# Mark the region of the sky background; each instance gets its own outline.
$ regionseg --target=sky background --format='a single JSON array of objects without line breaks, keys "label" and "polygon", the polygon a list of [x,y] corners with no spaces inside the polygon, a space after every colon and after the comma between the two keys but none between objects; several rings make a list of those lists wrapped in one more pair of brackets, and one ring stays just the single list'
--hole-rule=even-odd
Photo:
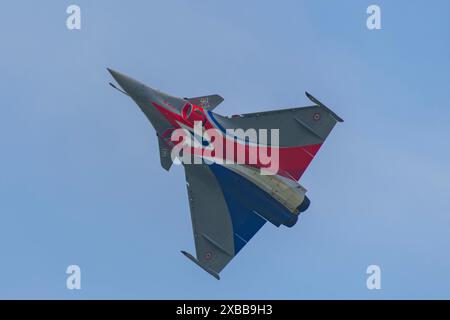
[{"label": "sky background", "polygon": [[[146,299],[331,299],[450,298],[450,41],[449,1],[197,1],[54,1],[2,1],[0,15],[0,298],[78,299],[105,298]],[[108,86],[110,79],[106,66],[121,71],[149,85],[180,97],[218,93],[226,99],[216,112],[226,115],[309,105],[303,91],[308,90],[346,120],[338,124],[300,182],[305,186],[312,204],[293,229],[267,224],[223,271],[219,282],[180,254],[180,249],[195,253],[183,168],[176,166],[168,173],[160,167],[157,140],[152,127],[134,103]],[[74,2],[81,7],[82,30],[69,31],[66,27],[66,7]],[[366,8],[375,2],[382,8],[382,30],[368,31]],[[81,290],[66,290],[66,268],[73,263],[82,267]],[[374,263],[382,268],[381,290],[366,289],[366,268]]]}]

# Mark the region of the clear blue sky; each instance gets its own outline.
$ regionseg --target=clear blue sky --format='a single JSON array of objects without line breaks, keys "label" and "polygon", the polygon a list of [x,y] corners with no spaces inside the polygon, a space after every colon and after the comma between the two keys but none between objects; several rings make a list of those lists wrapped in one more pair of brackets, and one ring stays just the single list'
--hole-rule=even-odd
[{"label": "clear blue sky", "polygon": [[[77,1],[10,1],[0,4],[0,92],[0,298],[178,298],[292,299],[313,298],[450,298],[450,125],[449,1],[120,1]],[[182,167],[175,167],[169,174],[160,167],[155,133],[135,104],[109,87],[106,67],[114,68],[162,90],[182,97],[218,93],[226,99],[217,112],[230,114],[308,105],[303,92],[309,90],[346,120],[337,126],[300,182],[309,190],[312,206],[293,229],[266,225],[223,272],[219,282],[178,253],[183,249],[194,253],[193,236]],[[374,2],[382,8],[382,31],[369,31],[366,27],[366,7]],[[66,7],[75,2],[82,9],[82,31],[66,30]],[[78,264],[82,271],[82,291],[68,291],[65,286],[67,265]],[[375,263],[382,269],[382,290],[370,292],[366,287],[366,268]]]}]

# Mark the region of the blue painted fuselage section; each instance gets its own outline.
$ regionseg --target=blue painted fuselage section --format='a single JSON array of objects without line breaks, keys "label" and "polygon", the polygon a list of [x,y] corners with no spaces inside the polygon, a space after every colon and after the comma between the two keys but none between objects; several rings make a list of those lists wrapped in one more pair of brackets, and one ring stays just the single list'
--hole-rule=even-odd
[{"label": "blue painted fuselage section", "polygon": [[297,222],[298,216],[294,214],[269,194],[247,179],[239,174],[232,171],[221,165],[215,164],[211,164],[209,167],[216,177],[220,185],[231,216],[234,234],[235,253],[239,252],[242,247],[249,241],[264,224],[267,220],[278,227],[282,224],[291,227]]}]

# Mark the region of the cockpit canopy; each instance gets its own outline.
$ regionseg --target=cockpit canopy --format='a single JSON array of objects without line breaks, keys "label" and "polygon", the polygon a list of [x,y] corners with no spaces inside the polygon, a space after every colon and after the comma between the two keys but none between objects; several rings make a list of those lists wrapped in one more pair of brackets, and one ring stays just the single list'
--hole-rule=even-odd
[{"label": "cockpit canopy", "polygon": [[199,121],[203,124],[205,123],[206,119],[204,112],[202,108],[191,104],[192,103],[188,103],[183,107],[182,112],[182,118],[186,121],[192,124],[194,124],[194,122]]}]

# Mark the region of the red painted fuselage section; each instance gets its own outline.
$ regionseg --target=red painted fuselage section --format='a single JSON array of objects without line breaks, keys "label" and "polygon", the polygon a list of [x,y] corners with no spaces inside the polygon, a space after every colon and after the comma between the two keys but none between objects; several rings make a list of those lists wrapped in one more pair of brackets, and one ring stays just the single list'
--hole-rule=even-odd
[{"label": "red painted fuselage section", "polygon": [[[151,102],[151,105],[157,109],[166,119],[170,123],[171,127],[164,132],[161,137],[167,144],[172,146],[178,143],[171,139],[174,131],[178,129],[183,129],[190,136],[194,131],[194,127],[196,123],[201,123],[203,131],[214,133],[214,138],[210,139],[207,146],[202,145],[192,146],[184,150],[199,156],[218,159],[235,163],[240,163],[266,169],[274,174],[278,174],[297,181],[305,171],[320,148],[321,144],[294,146],[287,147],[250,143],[247,141],[239,140],[234,137],[227,134],[224,129],[218,126],[211,113],[201,107],[188,103],[180,112],[171,108],[169,104]],[[233,148],[234,152],[230,152],[229,148]]]}]

